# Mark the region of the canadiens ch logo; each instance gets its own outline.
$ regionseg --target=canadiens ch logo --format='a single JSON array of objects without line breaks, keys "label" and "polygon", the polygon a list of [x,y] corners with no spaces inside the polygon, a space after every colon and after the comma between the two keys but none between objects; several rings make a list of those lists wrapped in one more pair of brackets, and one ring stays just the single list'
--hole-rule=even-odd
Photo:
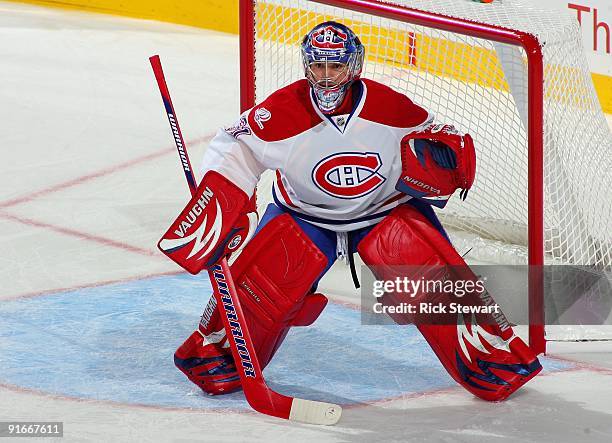
[{"label": "canadiens ch logo", "polygon": [[376,153],[343,152],[331,155],[319,161],[312,171],[312,179],[315,185],[325,193],[338,198],[347,199],[359,198],[372,192],[384,183],[386,178],[378,172],[382,164],[380,155]]},{"label": "canadiens ch logo", "polygon": [[325,49],[344,49],[344,44],[348,38],[347,34],[343,33],[341,30],[330,25],[313,33],[311,37],[311,43],[314,48]]}]

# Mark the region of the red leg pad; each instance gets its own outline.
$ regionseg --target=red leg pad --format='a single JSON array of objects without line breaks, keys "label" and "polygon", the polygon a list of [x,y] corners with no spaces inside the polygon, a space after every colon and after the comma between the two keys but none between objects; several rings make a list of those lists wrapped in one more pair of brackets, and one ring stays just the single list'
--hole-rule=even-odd
[{"label": "red leg pad", "polygon": [[[289,215],[282,215],[272,220],[250,241],[231,267],[232,275],[245,318],[262,368],[267,365],[286,335],[291,326],[306,326],[314,322],[326,305],[328,299],[321,294],[309,294],[313,284],[327,265],[327,259],[304,233]],[[209,394],[223,394],[240,389],[241,385],[231,353],[220,315],[214,296],[209,302],[202,316],[199,327],[177,350],[174,357],[176,366],[194,383]]]},{"label": "red leg pad", "polygon": [[[501,323],[486,314],[466,319],[460,314],[456,314],[456,324],[430,324],[416,313],[410,320],[414,320],[418,328],[451,376],[471,393],[486,400],[496,401],[503,400],[533,377],[542,369],[536,356],[520,338],[515,335],[509,323]],[[423,265],[424,272],[431,268],[427,265],[453,265],[447,278],[478,280],[463,259],[443,236],[419,211],[409,205],[403,205],[397,208],[380,223],[360,242],[358,250],[363,260],[373,271],[378,280],[392,280],[403,276],[397,267],[409,265]],[[440,301],[440,297],[450,297],[445,294],[416,293],[416,300],[429,301]],[[390,294],[395,305],[407,294]],[[394,315],[392,320],[405,324],[406,316]],[[469,304],[482,303],[479,298]]]},{"label": "red leg pad", "polygon": [[327,297],[319,293],[313,293],[315,294],[310,294],[305,298],[303,306],[292,321],[292,326],[310,326],[319,316],[327,304],[328,300]]},{"label": "red leg pad", "polygon": [[264,368],[270,360],[296,318],[300,314],[298,321],[310,320],[314,321],[312,306],[318,307],[314,312],[316,318],[324,306],[320,297],[311,298],[304,309],[305,300],[314,283],[326,267],[328,259],[303,232],[291,216],[286,214],[274,218],[253,238],[231,268],[233,278],[260,364]]}]

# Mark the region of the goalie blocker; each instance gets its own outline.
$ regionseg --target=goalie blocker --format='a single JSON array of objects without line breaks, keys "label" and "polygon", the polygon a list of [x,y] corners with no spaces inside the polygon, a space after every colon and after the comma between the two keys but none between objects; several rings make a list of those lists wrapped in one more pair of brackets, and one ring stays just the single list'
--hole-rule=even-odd
[{"label": "goalie blocker", "polygon": [[256,225],[256,217],[251,216],[253,206],[246,193],[218,172],[208,171],[189,202],[158,243],[158,249],[190,273],[197,274],[204,268],[209,268],[221,258],[237,250],[250,238]]}]

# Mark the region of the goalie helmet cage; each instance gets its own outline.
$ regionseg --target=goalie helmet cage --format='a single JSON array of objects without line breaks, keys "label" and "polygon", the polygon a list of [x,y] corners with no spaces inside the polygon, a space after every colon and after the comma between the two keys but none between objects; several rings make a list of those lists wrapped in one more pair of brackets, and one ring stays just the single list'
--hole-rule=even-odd
[{"label": "goalie helmet cage", "polygon": [[[241,110],[247,110],[279,88],[304,77],[298,45],[305,34],[320,21],[335,19],[351,27],[367,47],[364,75],[404,93],[434,113],[438,122],[452,123],[475,138],[478,165],[475,183],[465,203],[455,198],[439,214],[460,252],[472,246],[472,254],[492,262],[537,265],[529,267],[529,342],[537,353],[545,352],[543,285],[540,266],[546,263],[588,265],[608,270],[612,267],[612,245],[609,236],[612,205],[606,204],[607,190],[612,189],[611,136],[590,78],[577,21],[569,15],[537,9],[532,2],[500,0],[485,4],[467,0],[398,0],[390,1],[360,0],[240,0]],[[593,328],[566,331],[559,330],[557,339],[612,338],[593,335]]]}]

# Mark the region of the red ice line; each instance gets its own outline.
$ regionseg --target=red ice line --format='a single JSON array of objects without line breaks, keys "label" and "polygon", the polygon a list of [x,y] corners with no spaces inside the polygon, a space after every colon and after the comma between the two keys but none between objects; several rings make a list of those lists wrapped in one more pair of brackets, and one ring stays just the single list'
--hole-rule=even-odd
[{"label": "red ice line", "polygon": [[[19,223],[45,229],[107,246],[114,247],[129,252],[147,256],[158,256],[155,251],[134,246],[108,238],[35,220],[10,214],[2,209],[10,208],[65,189],[83,184],[94,179],[110,175],[123,170],[174,152],[175,148],[164,148],[164,149],[111,166],[49,187],[41,189],[11,200],[0,202],[0,217]],[[190,140],[186,145],[190,146],[196,143],[205,142],[211,139],[213,134],[208,135]],[[88,287],[111,282],[102,282],[81,286]],[[39,295],[43,293],[23,294],[24,297]]]},{"label": "red ice line", "polygon": [[[165,148],[165,149],[114,165],[95,172],[72,179],[65,182],[48,187],[17,198],[0,203],[0,217],[31,226],[48,229],[63,234],[105,245],[118,248],[130,252],[148,256],[156,256],[155,252],[110,239],[71,229],[53,225],[51,224],[10,214],[1,210],[34,200],[40,197],[72,187],[80,185],[97,178],[103,177],[154,159],[173,152],[174,148]],[[192,140],[187,144],[203,142],[212,138],[212,134]]]},{"label": "red ice line", "polygon": [[[162,150],[115,165],[90,174],[84,175],[59,184],[48,187],[17,198],[0,203],[0,208],[6,208],[30,201],[45,195],[49,194],[81,184],[91,180],[115,173],[121,170],[129,168],[141,163],[154,159],[173,152],[175,148],[164,148]],[[211,139],[213,135],[208,135],[189,141],[188,145],[207,141]]]},{"label": "red ice line", "polygon": [[147,256],[156,256],[155,251],[141,248],[123,243],[110,239],[99,236],[85,233],[75,230],[46,223],[23,217],[16,216],[5,212],[0,212],[0,217],[6,219],[30,226],[44,228],[56,232],[90,241],[107,246],[119,248],[131,252]]}]

